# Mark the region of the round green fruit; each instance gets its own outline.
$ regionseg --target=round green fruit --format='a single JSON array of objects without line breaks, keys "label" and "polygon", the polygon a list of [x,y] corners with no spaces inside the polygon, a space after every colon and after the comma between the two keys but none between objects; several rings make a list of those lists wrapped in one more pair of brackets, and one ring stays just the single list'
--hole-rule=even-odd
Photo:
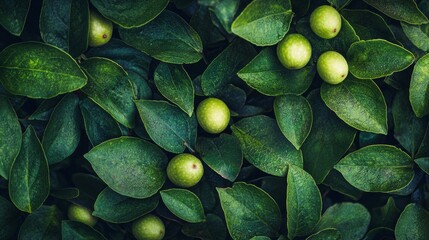
[{"label": "round green fruit", "polygon": [[92,215],[90,210],[82,206],[74,204],[71,204],[68,209],[68,218],[73,221],[80,222],[92,227],[97,223],[98,219]]},{"label": "round green fruit", "polygon": [[319,56],[317,63],[317,70],[320,77],[326,82],[330,84],[338,84],[342,82],[346,78],[348,74],[348,64],[346,60],[342,55],[337,52],[333,51],[327,51]]},{"label": "round green fruit", "polygon": [[112,36],[113,29],[113,25],[111,21],[105,18],[97,12],[91,11],[90,13],[89,28],[88,45],[92,47],[96,47],[101,46],[109,42]]},{"label": "round green fruit", "polygon": [[177,155],[169,161],[167,168],[167,175],[171,182],[176,185],[180,187],[191,187],[197,184],[201,179],[204,173],[204,169],[202,164],[200,160],[194,156],[187,153]]},{"label": "round green fruit", "polygon": [[132,232],[134,236],[137,240],[160,240],[164,237],[165,233],[165,227],[163,221],[158,217],[154,215],[150,214],[149,214],[135,221],[132,226]]},{"label": "round green fruit", "polygon": [[277,48],[277,55],[279,60],[283,66],[289,69],[299,69],[304,67],[309,61],[311,57],[312,52],[312,48],[310,43],[303,35],[294,33],[292,34],[288,34],[283,40],[278,43]]},{"label": "round green fruit", "polygon": [[322,5],[313,11],[310,17],[310,26],[313,32],[320,37],[325,39],[329,39],[333,38],[337,36],[341,29],[341,17],[337,10],[330,6],[326,5]]},{"label": "round green fruit", "polygon": [[228,107],[222,100],[215,98],[207,98],[201,102],[197,108],[196,116],[198,121],[200,125],[205,131],[209,133],[216,134],[222,132],[228,125],[230,118],[230,112]]}]

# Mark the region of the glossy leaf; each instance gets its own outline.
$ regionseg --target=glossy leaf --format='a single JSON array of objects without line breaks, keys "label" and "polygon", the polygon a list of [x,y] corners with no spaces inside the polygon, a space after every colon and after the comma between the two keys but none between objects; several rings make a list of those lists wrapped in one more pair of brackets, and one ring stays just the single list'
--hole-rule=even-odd
[{"label": "glossy leaf", "polygon": [[25,220],[21,226],[18,237],[18,240],[33,239],[49,239],[53,240],[61,238],[61,214],[59,210],[55,205],[49,206],[44,205],[37,210],[31,214],[27,216]]},{"label": "glossy leaf", "polygon": [[427,174],[429,175],[429,158],[425,157],[427,158],[419,158],[414,160],[417,165]]},{"label": "glossy leaf", "polygon": [[347,52],[347,57],[350,73],[360,79],[368,79],[384,77],[403,70],[410,66],[414,61],[415,59],[413,54],[405,48],[382,39],[375,39],[371,40],[363,40],[352,44]]},{"label": "glossy leaf", "polygon": [[87,84],[87,78],[74,60],[65,52],[57,48],[47,44],[32,42],[23,42],[8,46],[0,54],[0,81],[6,90],[13,94],[17,95],[26,96],[32,98],[51,98],[61,94],[78,90]]},{"label": "glossy leaf", "polygon": [[234,21],[232,24],[231,29],[233,33],[250,42],[258,46],[265,46],[277,44],[285,35],[288,31],[292,20],[293,14],[289,0],[253,0],[241,13]]},{"label": "glossy leaf", "polygon": [[303,97],[298,95],[290,94],[285,95],[277,97],[274,102],[274,110],[276,118],[278,124],[280,129],[285,137],[292,143],[298,151],[302,145],[309,134],[312,126],[313,119],[312,110],[310,105],[308,101]]},{"label": "glossy leaf", "polygon": [[395,200],[391,197],[389,197],[385,205],[381,206],[382,207],[374,208],[371,212],[371,226],[372,228],[379,227],[386,227],[392,229],[394,229],[397,220],[400,214],[400,210],[396,207],[395,202]]},{"label": "glossy leaf", "polygon": [[290,165],[287,176],[287,192],[286,205],[287,221],[288,237],[292,239],[297,236],[305,236],[310,234],[320,219],[322,210],[322,199],[318,188],[312,176],[299,167],[292,165]]},{"label": "glossy leaf", "polygon": [[195,194],[188,190],[184,189],[175,188],[171,188],[166,190],[162,190],[160,193],[163,202],[170,211],[179,218],[191,223],[203,222],[205,219],[204,210],[200,200]]},{"label": "glossy leaf", "polygon": [[429,238],[429,230],[427,227],[429,224],[429,212],[422,207],[414,203],[411,203],[406,206],[404,210],[401,214],[397,222],[395,229],[395,235],[396,239],[400,240],[407,239],[424,240]]},{"label": "glossy leaf", "polygon": [[233,239],[242,240],[240,239],[246,240],[259,235],[273,237],[278,236],[278,232],[281,222],[281,215],[278,207],[274,200],[265,192],[256,186],[240,182],[234,184],[232,188],[217,188],[221,204],[225,217],[229,233]]},{"label": "glossy leaf", "polygon": [[324,83],[320,90],[321,96],[326,105],[342,120],[352,127],[362,131],[377,133],[386,135],[388,130],[387,121],[387,106],[383,94],[375,83],[371,80],[361,81],[350,76],[340,84],[334,85]]},{"label": "glossy leaf", "polygon": [[61,225],[62,232],[61,230],[62,239],[67,240],[105,240],[106,238],[100,233],[91,227],[79,222],[72,221],[68,220],[63,220]]},{"label": "glossy leaf", "polygon": [[44,0],[41,11],[39,23],[41,36],[44,42],[51,44],[69,53],[74,57],[78,56],[87,49],[88,45],[89,15],[89,6],[87,0]]},{"label": "glossy leaf", "polygon": [[304,169],[313,176],[314,179],[318,184],[322,182],[329,172],[351,146],[355,137],[356,131],[342,121],[323,103],[318,90],[315,90],[308,95],[307,99],[309,102],[313,111],[313,123],[311,131],[309,135],[301,148],[304,159]]},{"label": "glossy leaf", "polygon": [[125,196],[136,198],[147,198],[157,193],[164,183],[166,179],[166,175],[165,171],[167,163],[167,158],[164,152],[157,146],[141,139],[130,137],[121,137],[104,142],[95,147],[88,153],[83,156],[91,163],[94,170],[101,179],[114,191]]},{"label": "glossy leaf", "polygon": [[14,109],[8,99],[4,97],[0,96],[0,115],[2,120],[0,122],[0,174],[3,178],[8,179],[10,170],[15,159],[20,151],[22,134],[21,131],[21,127]]},{"label": "glossy leaf", "polygon": [[428,18],[418,9],[417,5],[414,1],[408,0],[387,0],[383,1],[373,0],[363,0],[368,4],[390,17],[396,20],[418,25],[428,22]]},{"label": "glossy leaf", "polygon": [[108,222],[115,223],[124,223],[132,221],[152,211],[158,206],[159,198],[157,195],[148,198],[140,199],[133,198],[121,195],[117,193],[109,188],[106,188],[99,194],[96,201],[94,205],[94,211],[92,215],[100,218]]},{"label": "glossy leaf", "polygon": [[80,129],[81,117],[79,109],[79,98],[73,94],[69,94],[62,98],[62,99],[55,108],[46,127],[43,137],[42,144],[49,164],[54,164],[60,162],[70,156],[76,149],[80,141]]},{"label": "glossy leaf", "polygon": [[0,2],[0,24],[13,35],[20,36],[22,31],[23,31],[27,16],[30,6],[31,0],[5,0]]},{"label": "glossy leaf", "polygon": [[275,176],[286,176],[288,164],[292,164],[301,167],[303,166],[302,158],[302,154],[300,150],[296,150],[293,146],[282,134],[274,119],[262,115],[246,118],[245,118],[234,124],[231,128],[232,132],[240,141],[245,159],[256,167],[265,172]]},{"label": "glossy leaf", "polygon": [[134,126],[135,122],[134,121],[136,110],[133,102],[134,94],[132,87],[126,72],[120,65],[108,59],[95,57],[88,59],[82,63],[82,67],[88,76],[88,84],[81,90],[98,105],[111,115],[114,119],[125,126],[130,128]]},{"label": "glossy leaf", "polygon": [[164,101],[144,100],[137,100],[135,103],[140,114],[140,116],[144,124],[145,128],[152,140],[165,150],[174,153],[182,153],[186,147],[192,149],[194,148],[196,142],[197,132],[197,123],[195,114],[190,117],[180,109]]},{"label": "glossy leaf", "polygon": [[227,233],[225,224],[221,218],[216,215],[212,214],[207,214],[205,222],[197,223],[191,223],[183,225],[182,232],[184,234],[191,237],[198,238],[206,240],[212,240],[225,239]]},{"label": "glossy leaf", "polygon": [[249,63],[236,74],[252,88],[263,94],[270,96],[277,96],[289,93],[301,94],[308,89],[315,75],[316,71],[315,67],[311,65],[305,67],[299,70],[289,70],[282,66],[277,57],[275,48],[265,48]]},{"label": "glossy leaf", "polygon": [[328,229],[324,229],[314,234],[305,239],[308,240],[342,240],[341,232],[334,228],[326,228]]},{"label": "glossy leaf", "polygon": [[429,99],[426,97],[429,92],[429,54],[426,55],[419,59],[415,64],[411,78],[409,93],[409,98],[412,107],[415,113],[419,117],[429,114]]},{"label": "glossy leaf", "polygon": [[[335,165],[335,169],[339,171],[350,184],[363,191],[370,192],[389,192],[401,189],[408,185],[414,176],[413,163],[410,157],[400,149],[390,145],[372,145],[360,149],[349,154],[341,160]],[[367,177],[362,178],[362,174]]]},{"label": "glossy leaf", "polygon": [[8,189],[11,200],[18,209],[27,213],[31,213],[39,208],[47,198],[49,194],[50,183],[48,162],[43,151],[42,146],[31,124],[24,133],[22,140],[22,145],[19,154],[13,164],[10,172]]},{"label": "glossy leaf", "polygon": [[12,203],[5,198],[1,196],[0,197],[0,225],[3,226],[0,230],[0,239],[11,239],[15,236],[15,232],[16,232],[19,226],[20,214],[19,212]]},{"label": "glossy leaf", "polygon": [[210,7],[210,9],[213,14],[212,13],[212,18],[216,17],[216,19],[227,33],[232,33],[231,28],[231,26],[234,20],[234,18],[240,6],[240,0],[226,0],[228,1],[222,0],[224,1],[219,1],[215,4]]},{"label": "glossy leaf", "polygon": [[181,66],[163,63],[160,63],[156,69],[154,75],[154,81],[157,88],[163,96],[169,100],[180,108],[191,117],[193,113],[194,107],[194,90],[192,81],[187,73],[183,67]]},{"label": "glossy leaf", "polygon": [[320,221],[316,227],[314,231],[319,231],[328,228],[334,228],[341,232],[342,239],[355,240],[362,239],[367,231],[370,221],[371,216],[367,209],[362,205],[358,203],[351,203],[345,202],[343,203],[335,204],[328,208],[324,213]]},{"label": "glossy leaf", "polygon": [[331,189],[351,198],[351,199],[355,200],[359,200],[362,196],[362,191],[356,188],[347,182],[341,174],[341,173],[334,169],[332,169],[326,177],[323,182],[323,184],[329,186]]},{"label": "glossy leaf", "polygon": [[216,138],[202,138],[198,140],[197,145],[197,149],[202,159],[207,165],[224,178],[230,180],[228,181],[234,182],[240,172],[243,161],[243,156],[239,140],[235,136],[226,134],[222,134]]},{"label": "glossy leaf", "polygon": [[429,42],[428,44],[429,38],[429,24],[413,25],[405,23],[401,23],[401,26],[405,34],[408,38],[415,46],[424,51],[429,51]]},{"label": "glossy leaf", "polygon": [[125,28],[133,28],[138,27],[144,25],[152,20],[162,12],[168,4],[169,0],[149,0],[141,1],[135,0],[122,2],[121,1],[119,5],[117,2],[106,0],[91,0],[91,3],[96,7],[99,12],[107,18],[111,20],[115,23]]},{"label": "glossy leaf", "polygon": [[124,42],[142,51],[156,59],[164,62],[176,64],[186,64],[198,62],[202,57],[202,43],[200,38],[196,32],[177,14],[167,10],[164,10],[159,16],[149,23],[141,27],[129,29],[120,29],[119,33]]}]

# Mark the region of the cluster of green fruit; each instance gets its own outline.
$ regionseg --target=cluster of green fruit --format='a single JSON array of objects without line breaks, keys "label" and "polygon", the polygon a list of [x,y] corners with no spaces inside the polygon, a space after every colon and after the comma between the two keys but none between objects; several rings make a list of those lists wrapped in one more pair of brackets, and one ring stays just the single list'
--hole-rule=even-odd
[{"label": "cluster of green fruit", "polygon": [[[277,50],[277,54],[280,61],[287,69],[300,69],[307,65],[311,58],[312,52],[312,48],[310,42],[302,34],[293,33],[285,36],[283,40],[278,43]],[[335,8],[327,5],[323,5],[315,9],[310,16],[310,26],[313,32],[318,36],[325,39],[331,39],[337,36],[341,29],[341,16]],[[320,55],[317,61],[317,70],[320,77],[326,82],[330,84],[339,84],[348,76],[348,65],[346,59],[339,53],[335,51],[327,51]]]}]

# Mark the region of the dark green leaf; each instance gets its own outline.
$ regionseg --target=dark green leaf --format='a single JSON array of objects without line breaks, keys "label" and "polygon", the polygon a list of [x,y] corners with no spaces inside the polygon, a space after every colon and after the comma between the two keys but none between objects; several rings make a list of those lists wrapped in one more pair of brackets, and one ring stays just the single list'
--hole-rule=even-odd
[{"label": "dark green leaf", "polygon": [[49,195],[50,182],[49,175],[49,169],[47,160],[43,151],[42,146],[32,126],[30,125],[23,135],[21,148],[20,152],[12,166],[9,177],[9,196],[16,207],[22,211],[30,213],[38,209],[43,203]]},{"label": "dark green leaf", "polygon": [[409,91],[410,93],[409,99],[410,98],[411,105],[414,111],[419,118],[429,113],[429,99],[427,96],[429,92],[429,54],[425,55],[416,62],[411,78],[410,87]]},{"label": "dark green leaf", "polygon": [[194,90],[192,81],[187,73],[183,67],[183,66],[168,64],[164,63],[160,63],[156,69],[154,75],[154,81],[157,88],[163,96],[175,104],[191,117],[193,113],[194,107]]},{"label": "dark green leaf", "polygon": [[306,240],[342,240],[341,232],[336,229],[332,228],[326,228],[328,229],[324,229],[308,237]]},{"label": "dark green leaf", "polygon": [[397,220],[400,214],[400,210],[396,207],[394,199],[391,197],[389,197],[385,205],[377,208],[374,208],[371,212],[371,226],[372,228],[379,227],[386,227],[392,229],[394,229]]},{"label": "dark green leaf", "polygon": [[394,233],[392,229],[388,228],[380,227],[378,228],[374,228],[369,231],[368,232],[365,237],[364,239],[367,240],[371,240],[390,239],[395,239]]},{"label": "dark green leaf", "polygon": [[124,223],[132,221],[152,211],[158,206],[159,198],[157,195],[148,198],[140,199],[131,198],[126,196],[121,195],[117,193],[109,188],[106,188],[99,194],[96,201],[94,205],[94,212],[91,214],[102,219],[109,222],[116,223]]},{"label": "dark green leaf", "polygon": [[405,23],[401,23],[402,28],[405,34],[408,38],[415,46],[424,51],[429,51],[429,24],[415,25],[413,25]]},{"label": "dark green leaf", "polygon": [[292,164],[301,167],[303,166],[302,154],[300,150],[296,150],[293,146],[282,134],[274,119],[262,115],[246,118],[245,118],[234,124],[231,128],[232,132],[240,141],[244,156],[251,164],[263,171],[272,175],[279,176],[286,176],[288,164]]},{"label": "dark green leaf", "polygon": [[28,118],[30,120],[48,121],[55,107],[62,98],[64,96],[58,96],[53,98],[44,100],[43,101],[38,107]]},{"label": "dark green leaf", "polygon": [[0,24],[13,35],[20,36],[22,31],[23,31],[27,16],[30,6],[31,0],[2,0],[0,3]]},{"label": "dark green leaf", "polygon": [[52,188],[50,192],[50,195],[56,198],[60,199],[69,200],[74,199],[79,197],[80,193],[79,189],[77,188],[69,187],[71,188]]},{"label": "dark green leaf", "polygon": [[195,194],[188,190],[184,189],[174,188],[169,189],[160,191],[160,193],[162,200],[166,206],[173,214],[182,219],[188,222],[193,223],[201,222],[205,221],[204,209],[199,198]]},{"label": "dark green leaf", "polygon": [[312,82],[314,75],[315,77],[316,70],[314,66],[312,65],[307,66],[299,70],[289,70],[282,66],[277,57],[275,48],[265,48],[249,63],[236,74],[252,88],[263,94],[270,96],[277,96],[289,93],[301,94],[307,90]]},{"label": "dark green leaf", "polygon": [[197,122],[195,116],[195,114],[190,117],[180,109],[164,101],[144,100],[137,100],[135,103],[140,114],[140,116],[151,139],[161,147],[170,152],[177,153],[182,153],[186,147],[193,149],[196,143],[197,131]]},{"label": "dark green leaf", "polygon": [[120,29],[119,33],[122,39],[128,44],[161,61],[174,64],[193,63],[198,62],[202,57],[202,43],[200,38],[196,32],[188,24],[188,23],[175,13],[165,10],[159,16],[149,23],[142,27],[129,29]]},{"label": "dark green leaf", "polygon": [[281,214],[277,205],[273,199],[265,192],[256,186],[240,182],[234,184],[232,188],[217,188],[217,189],[229,232],[233,239],[240,240],[247,240],[254,236],[262,235],[263,236],[276,237],[281,224]]},{"label": "dark green leaf", "polygon": [[123,195],[135,198],[147,198],[157,193],[164,183],[166,179],[166,175],[165,171],[167,163],[167,158],[164,152],[157,146],[141,139],[130,137],[121,137],[104,142],[95,147],[88,153],[83,156],[91,163],[94,170],[101,179],[112,189],[116,192]]},{"label": "dark green leaf", "polygon": [[427,157],[423,158],[419,158],[414,160],[417,165],[427,174],[429,175],[429,158]]},{"label": "dark green leaf", "polygon": [[395,229],[395,235],[396,239],[401,240],[411,239],[416,240],[422,240],[429,239],[429,228],[427,227],[429,224],[429,213],[423,208],[415,203],[411,203],[406,206],[404,210],[401,214],[397,222]]},{"label": "dark green leaf", "polygon": [[338,9],[341,9],[347,5],[352,1],[350,0],[327,0],[330,4],[334,6]]},{"label": "dark green leaf", "polygon": [[232,33],[231,28],[231,26],[234,20],[234,18],[238,9],[240,5],[240,0],[221,0],[223,1],[218,1],[218,3],[213,5],[210,9],[223,28],[227,33]]},{"label": "dark green leaf", "polygon": [[[194,16],[190,19],[190,24],[200,36],[203,44],[205,46],[224,40],[224,38],[220,32],[218,28],[216,28],[212,22],[210,15],[211,16],[209,9],[205,6],[200,6],[200,8],[196,11]],[[232,2],[230,1],[223,1],[227,3]],[[232,11],[228,8],[228,12]]]},{"label": "dark green leaf", "polygon": [[407,0],[386,0],[382,1],[376,0],[363,0],[367,3],[378,10],[390,17],[394,19],[412,24],[420,25],[428,22],[428,18],[419,10],[415,1]]},{"label": "dark green leaf", "polygon": [[68,54],[61,50],[50,45],[36,42],[24,42],[9,46],[0,53],[0,81],[8,92],[12,94],[26,96],[32,98],[51,98],[61,94],[74,91],[83,87],[87,82],[87,78],[74,60]]},{"label": "dark green leaf", "polygon": [[63,220],[61,225],[62,227],[62,232],[61,230],[63,240],[105,240],[106,238],[100,233],[91,227],[79,222],[69,221],[67,221]]},{"label": "dark green leaf", "polygon": [[50,206],[42,206],[37,210],[29,215],[27,217],[21,226],[18,237],[18,240],[34,239],[38,239],[55,240],[61,238],[61,218],[59,209],[54,205]]},{"label": "dark green leaf", "polygon": [[368,79],[384,77],[403,70],[409,67],[413,63],[415,59],[413,54],[405,48],[382,39],[374,39],[372,40],[363,40],[352,44],[347,52],[347,59],[350,72],[356,77],[360,79]]},{"label": "dark green leaf", "polygon": [[182,229],[182,233],[188,236],[206,240],[212,240],[225,239],[227,233],[225,224],[221,218],[216,215],[212,214],[207,214],[205,222],[197,223],[193,223],[185,224]]},{"label": "dark green leaf", "polygon": [[414,175],[413,167],[413,163],[410,157],[403,151],[391,145],[372,145],[360,149],[349,154],[337,163],[335,167],[351,185],[363,191],[370,192],[389,192],[401,189],[408,185],[411,181]]},{"label": "dark green leaf", "polygon": [[246,92],[242,89],[231,84],[228,84],[222,89],[223,90],[214,96],[218,98],[225,102],[228,107],[232,110],[239,110],[245,105],[247,97]]},{"label": "dark green leaf", "polygon": [[360,199],[362,195],[362,191],[361,191],[348,183],[341,174],[341,173],[334,169],[332,169],[326,177],[322,183],[328,186],[333,190],[338,192],[349,197],[354,200],[358,200]]},{"label": "dark green leaf", "polygon": [[282,39],[288,31],[292,20],[293,14],[289,0],[253,0],[241,13],[234,21],[231,28],[232,32],[244,39],[258,46],[265,46],[277,44]]},{"label": "dark green leaf", "polygon": [[11,202],[4,198],[5,197],[0,196],[0,226],[2,226],[0,229],[0,239],[13,239],[17,230],[19,226],[19,219],[20,215],[19,212]]}]

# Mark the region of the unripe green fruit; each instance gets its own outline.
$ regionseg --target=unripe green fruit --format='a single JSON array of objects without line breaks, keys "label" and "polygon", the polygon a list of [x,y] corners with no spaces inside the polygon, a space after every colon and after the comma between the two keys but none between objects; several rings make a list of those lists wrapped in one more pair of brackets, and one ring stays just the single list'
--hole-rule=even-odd
[{"label": "unripe green fruit", "polygon": [[299,69],[304,67],[309,61],[311,57],[312,52],[312,48],[310,43],[303,35],[294,33],[295,34],[288,34],[283,40],[278,43],[277,48],[277,55],[279,60],[283,66],[289,69]]},{"label": "unripe green fruit", "polygon": [[201,102],[197,108],[196,116],[198,121],[200,125],[205,131],[209,133],[216,134],[222,132],[228,125],[230,118],[230,112],[228,107],[222,100],[215,98],[207,98]]},{"label": "unripe green fruit", "polygon": [[79,205],[71,204],[68,209],[68,218],[73,221],[80,222],[87,225],[92,227],[97,223],[98,219],[92,215],[90,210],[84,207]]},{"label": "unripe green fruit", "polygon": [[91,11],[90,14],[89,24],[89,28],[88,45],[92,47],[96,47],[101,46],[109,42],[112,36],[113,29],[113,25],[111,21],[105,18],[97,12]]},{"label": "unripe green fruit", "polygon": [[337,52],[333,51],[327,51],[319,56],[317,63],[317,70],[320,77],[326,82],[330,84],[338,84],[342,82],[346,78],[348,74],[348,64],[346,60],[342,55]]},{"label": "unripe green fruit", "polygon": [[167,167],[167,175],[171,182],[180,187],[191,187],[197,184],[201,179],[204,173],[204,169],[202,164],[200,160],[194,156],[187,153],[177,155],[171,159]]},{"label": "unripe green fruit", "polygon": [[310,26],[313,32],[320,37],[325,39],[329,39],[333,38],[337,36],[341,29],[341,22],[342,20],[340,15],[336,9],[330,6],[326,5],[322,5],[313,11],[310,17]]},{"label": "unripe green fruit", "polygon": [[150,214],[149,214],[135,221],[132,226],[132,232],[134,236],[137,240],[160,240],[164,237],[165,233],[165,227],[163,221],[158,217],[154,215]]}]

